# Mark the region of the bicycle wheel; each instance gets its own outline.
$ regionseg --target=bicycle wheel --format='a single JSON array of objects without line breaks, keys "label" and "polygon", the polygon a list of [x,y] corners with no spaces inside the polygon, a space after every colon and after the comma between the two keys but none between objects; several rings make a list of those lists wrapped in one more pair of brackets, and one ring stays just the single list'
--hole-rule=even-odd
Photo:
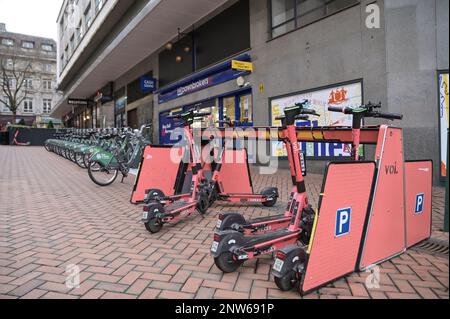
[{"label": "bicycle wheel", "polygon": [[119,169],[114,169],[103,167],[101,163],[97,162],[91,162],[89,166],[88,167],[88,172],[89,176],[94,183],[102,187],[105,187],[111,185],[117,178],[119,173]]},{"label": "bicycle wheel", "polygon": [[75,154],[75,159],[76,163],[79,167],[84,169],[88,167],[85,165],[84,158],[84,154],[78,153]]}]

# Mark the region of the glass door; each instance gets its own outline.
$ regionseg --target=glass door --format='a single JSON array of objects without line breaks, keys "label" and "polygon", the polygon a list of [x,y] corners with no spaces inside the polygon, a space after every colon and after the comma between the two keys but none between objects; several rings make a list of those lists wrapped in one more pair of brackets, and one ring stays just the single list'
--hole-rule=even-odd
[{"label": "glass door", "polygon": [[226,121],[236,121],[236,105],[235,96],[231,96],[233,97],[229,97],[223,98],[223,120]]},{"label": "glass door", "polygon": [[253,103],[252,94],[251,90],[247,90],[233,95],[222,97],[220,100],[221,116],[221,120],[226,121],[231,121],[236,122],[236,126],[253,126]]},{"label": "glass door", "polygon": [[253,105],[252,94],[250,93],[251,94],[242,95],[238,97],[239,108],[240,114],[240,121],[239,121],[242,126],[252,126],[253,124]]}]

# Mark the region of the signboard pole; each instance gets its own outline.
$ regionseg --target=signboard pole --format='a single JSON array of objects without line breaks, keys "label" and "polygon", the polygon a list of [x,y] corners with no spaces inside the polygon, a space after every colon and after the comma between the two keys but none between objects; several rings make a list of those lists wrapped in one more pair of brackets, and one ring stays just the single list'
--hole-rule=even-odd
[{"label": "signboard pole", "polygon": [[[446,201],[445,208],[444,227],[444,231],[448,233],[449,231],[449,187],[449,177],[450,179],[449,172],[449,165],[447,165],[446,188]],[[447,163],[449,163],[449,152],[447,152]],[[447,130],[447,139],[449,136],[449,130]]]}]

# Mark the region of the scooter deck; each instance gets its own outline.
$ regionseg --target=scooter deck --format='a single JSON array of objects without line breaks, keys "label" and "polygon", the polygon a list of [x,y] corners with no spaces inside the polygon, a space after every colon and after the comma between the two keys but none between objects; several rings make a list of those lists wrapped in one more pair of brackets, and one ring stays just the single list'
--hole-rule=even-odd
[{"label": "scooter deck", "polygon": [[170,206],[166,207],[166,214],[176,214],[185,209],[188,209],[193,207],[196,206],[196,203],[192,203],[187,201],[181,200],[171,204]]},{"label": "scooter deck", "polygon": [[287,218],[284,214],[280,214],[278,215],[270,216],[253,219],[249,222],[252,224],[255,224],[269,222],[275,221],[283,219],[289,220],[292,218],[288,217]]},{"label": "scooter deck", "polygon": [[270,241],[293,235],[297,235],[301,232],[294,232],[290,231],[287,229],[283,229],[281,230],[280,230],[265,234],[249,237],[248,236],[249,240],[245,242],[245,245],[244,250],[251,249],[255,246],[266,243]]}]

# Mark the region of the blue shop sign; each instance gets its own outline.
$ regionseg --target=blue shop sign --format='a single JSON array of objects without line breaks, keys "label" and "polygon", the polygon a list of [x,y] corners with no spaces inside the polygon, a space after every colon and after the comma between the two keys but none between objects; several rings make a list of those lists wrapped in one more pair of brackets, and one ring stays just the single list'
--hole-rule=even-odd
[{"label": "blue shop sign", "polygon": [[156,79],[148,76],[142,76],[141,79],[140,83],[141,85],[141,91],[144,93],[153,93],[156,89]]}]

